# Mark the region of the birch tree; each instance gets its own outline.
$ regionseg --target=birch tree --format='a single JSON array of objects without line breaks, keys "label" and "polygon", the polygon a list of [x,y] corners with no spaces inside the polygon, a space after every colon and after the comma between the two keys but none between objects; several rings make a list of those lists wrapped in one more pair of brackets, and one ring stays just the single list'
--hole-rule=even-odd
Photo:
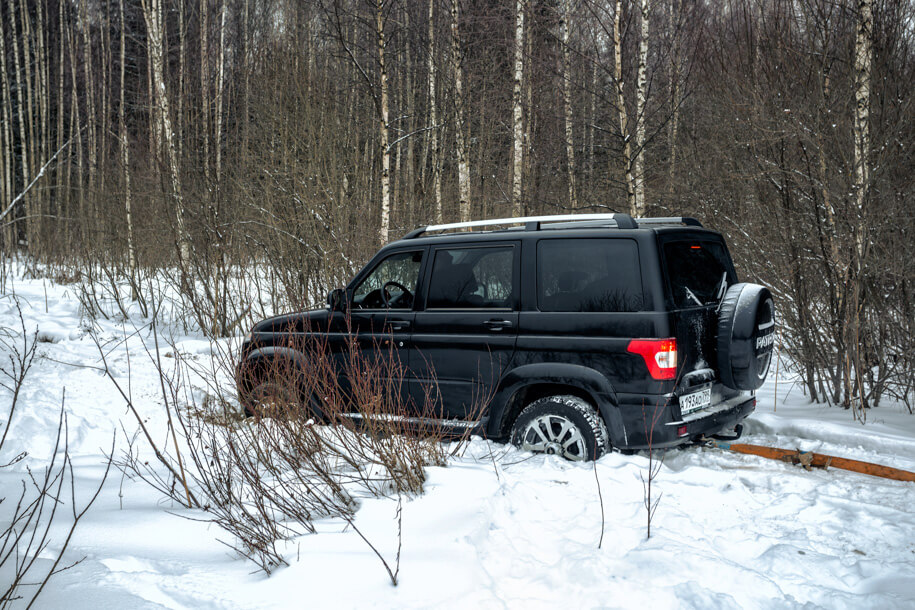
[{"label": "birch tree", "polygon": [[132,297],[136,300],[136,271],[137,266],[133,227],[132,208],[132,198],[130,178],[130,161],[128,136],[125,119],[126,95],[125,71],[126,67],[126,23],[124,7],[124,0],[119,0],[120,32],[120,93],[118,113],[119,145],[121,158],[124,194],[124,200],[127,229],[128,272],[131,279],[132,291]]},{"label": "birch tree", "polygon": [[565,137],[567,164],[569,205],[571,209],[577,209],[576,190],[576,167],[574,150],[573,133],[572,81],[570,38],[570,26],[571,0],[562,0],[560,19],[560,36],[562,48],[562,73],[563,95],[565,126]]},{"label": "birch tree", "polygon": [[853,187],[855,210],[854,236],[855,240],[853,294],[850,329],[855,333],[847,343],[855,347],[852,354],[857,386],[856,391],[862,422],[864,417],[865,395],[863,380],[865,373],[862,352],[861,322],[863,317],[861,292],[862,292],[864,265],[867,247],[868,222],[867,205],[869,182],[868,156],[870,145],[870,101],[873,48],[873,0],[857,0],[857,15],[854,63],[855,107],[853,133],[854,137],[854,167]]},{"label": "birch tree", "polygon": [[[10,16],[9,23],[11,27],[13,40],[13,55],[15,75],[17,84],[16,89],[18,122],[20,143],[20,166],[22,183],[23,187],[28,184],[30,179],[29,160],[26,130],[27,120],[27,107],[25,101],[25,90],[30,89],[24,81],[18,45],[21,41],[17,31],[16,16],[14,12],[14,2],[10,0],[7,4]],[[24,198],[26,235],[28,240],[31,234],[30,223],[30,205],[31,197]],[[28,58],[25,58],[25,63],[28,63]]]},{"label": "birch tree", "polygon": [[381,206],[380,227],[379,231],[381,243],[387,243],[389,234],[391,207],[391,194],[390,173],[391,153],[389,143],[389,118],[388,79],[386,59],[386,50],[384,8],[384,0],[375,0],[375,18],[379,72],[380,104],[379,133],[382,156],[381,189]]},{"label": "birch tree", "polygon": [[865,253],[866,206],[869,182],[868,153],[870,146],[869,124],[870,108],[871,75],[873,51],[873,0],[857,0],[858,21],[856,31],[854,68],[855,82],[854,149],[854,188],[856,210],[859,221],[856,233],[856,255],[857,272],[860,273]]},{"label": "birch tree", "polygon": [[650,0],[640,0],[640,28],[636,104],[635,146],[633,168],[635,184],[634,205],[631,210],[631,215],[635,217],[641,217],[645,215],[646,206],[645,197],[645,166],[646,120],[648,89],[647,71],[650,11]]},{"label": "birch tree", "polygon": [[[0,44],[0,117],[2,124],[0,131],[0,149],[2,149],[2,165],[0,165],[0,201],[7,202],[13,197],[14,183],[13,137],[12,122],[12,98],[7,69],[7,52],[5,44]],[[5,245],[11,253],[15,247],[15,223],[9,222],[7,226]],[[3,11],[0,7],[0,41],[6,41]]]},{"label": "birch tree", "polygon": [[170,176],[172,195],[174,201],[178,235],[177,240],[180,261],[182,268],[190,256],[190,247],[185,224],[185,214],[177,156],[169,111],[169,99],[165,81],[164,54],[164,28],[162,0],[141,0],[144,18],[147,30],[147,40],[150,58],[151,76],[154,90],[151,96],[154,101],[156,120],[163,140]]},{"label": "birch tree", "polygon": [[434,219],[435,223],[441,223],[443,219],[441,177],[438,137],[437,118],[436,82],[437,78],[435,56],[435,10],[436,0],[428,0],[428,33],[427,62],[428,84],[428,123],[430,130],[429,143],[431,174],[433,187],[434,213]]},{"label": "birch tree", "polygon": [[512,215],[517,216],[522,216],[524,212],[522,198],[523,157],[524,152],[523,141],[523,119],[522,92],[524,73],[524,26],[525,0],[516,0],[515,9],[513,59],[512,131],[513,136],[512,159]]},{"label": "birch tree", "polygon": [[455,124],[455,140],[458,171],[459,209],[460,221],[465,222],[470,220],[470,175],[464,118],[465,104],[463,89],[463,73],[461,41],[459,33],[459,0],[451,0],[451,65],[453,76]]},{"label": "birch tree", "polygon": [[629,123],[626,105],[622,65],[622,41],[621,34],[622,0],[616,0],[613,21],[614,81],[616,93],[617,112],[621,137],[623,141],[623,156],[628,205],[631,213],[635,214],[637,209],[636,196],[636,187],[633,175],[633,168],[634,162],[629,131]]}]

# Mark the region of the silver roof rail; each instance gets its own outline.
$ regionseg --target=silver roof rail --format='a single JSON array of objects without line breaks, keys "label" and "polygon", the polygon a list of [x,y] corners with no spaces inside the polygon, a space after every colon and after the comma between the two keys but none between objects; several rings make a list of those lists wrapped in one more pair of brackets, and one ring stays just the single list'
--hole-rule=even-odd
[{"label": "silver roof rail", "polygon": [[617,227],[623,229],[633,229],[638,227],[637,223],[627,214],[613,213],[594,213],[588,214],[553,215],[490,219],[486,220],[432,225],[421,227],[407,234],[403,239],[410,239],[429,232],[489,226],[516,224],[525,224],[525,230],[540,230],[540,223],[592,221],[603,221],[614,222]]}]

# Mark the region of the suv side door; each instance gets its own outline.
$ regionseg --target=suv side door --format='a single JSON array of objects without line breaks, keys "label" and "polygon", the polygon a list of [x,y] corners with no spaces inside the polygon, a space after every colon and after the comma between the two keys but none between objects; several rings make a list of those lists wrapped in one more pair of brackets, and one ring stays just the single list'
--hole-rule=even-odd
[{"label": "suv side door", "polygon": [[[411,368],[416,378],[411,384],[412,399],[424,415],[452,419],[467,419],[478,414],[488,401],[508,367],[514,353],[520,305],[520,282],[521,242],[511,241],[465,243],[432,247],[425,270],[423,307],[416,314],[412,340]],[[429,414],[427,406],[434,410]]]},{"label": "suv side door", "polygon": [[649,313],[652,303],[644,290],[638,243],[634,238],[588,237],[542,237],[525,261],[524,276],[534,279],[525,285],[524,308],[520,317],[516,359],[518,363],[558,362],[584,366],[598,371],[614,384],[616,391],[635,391],[626,383],[644,377],[637,368],[641,361],[626,351],[631,337],[655,337],[654,318],[663,319]]},{"label": "suv side door", "polygon": [[[338,372],[342,386],[349,390],[349,381],[346,377],[349,354],[346,344],[349,336],[358,341],[361,362],[357,363],[368,374],[397,377],[394,381],[399,384],[401,397],[405,404],[409,401],[409,389],[411,342],[412,328],[419,294],[422,289],[422,270],[427,247],[397,249],[387,253],[355,278],[347,292],[349,306],[344,314],[336,314],[340,341],[334,348],[338,355]],[[388,294],[387,299],[382,296],[383,290]]]}]

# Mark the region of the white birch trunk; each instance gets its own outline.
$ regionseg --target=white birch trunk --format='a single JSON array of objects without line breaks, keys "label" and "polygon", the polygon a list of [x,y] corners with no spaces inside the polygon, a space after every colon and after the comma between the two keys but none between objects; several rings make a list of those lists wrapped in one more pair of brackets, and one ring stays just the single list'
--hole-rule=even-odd
[{"label": "white birch trunk", "polygon": [[632,216],[641,217],[645,215],[646,205],[645,197],[644,152],[645,143],[648,84],[647,74],[648,44],[650,12],[650,0],[640,0],[640,27],[639,50],[637,85],[637,98],[634,170],[635,188],[634,206],[631,211]]},{"label": "white birch trunk", "polygon": [[[854,175],[853,190],[855,197],[855,215],[854,234],[855,238],[854,273],[850,330],[854,332],[847,342],[850,347],[851,363],[846,366],[846,378],[848,398],[856,412],[855,416],[863,422],[865,417],[865,403],[864,378],[866,366],[862,359],[862,340],[860,328],[863,316],[861,297],[864,265],[867,247],[867,201],[869,185],[869,175],[868,156],[870,144],[869,127],[870,90],[873,50],[873,0],[857,0],[857,13],[854,69],[855,85],[854,147]],[[857,402],[852,402],[851,380],[851,364],[855,371],[855,388],[857,392]]]},{"label": "white birch trunk", "polygon": [[596,56],[592,63],[591,86],[589,121],[587,132],[587,144],[588,154],[587,165],[588,189],[593,192],[594,184],[595,137],[596,137],[595,127],[597,119],[598,77],[598,59]]},{"label": "white birch trunk", "polygon": [[177,143],[177,153],[179,158],[183,158],[184,154],[183,148],[184,144],[183,140],[184,128],[186,120],[185,117],[184,100],[186,96],[185,80],[187,64],[186,59],[187,50],[186,45],[186,35],[187,27],[185,15],[185,0],[178,0],[178,21],[179,43],[179,74],[176,117],[176,123],[178,132]]},{"label": "white birch trunk", "polygon": [[441,223],[443,219],[440,164],[438,147],[437,110],[436,87],[435,38],[435,13],[434,8],[437,0],[429,0],[428,9],[428,40],[427,61],[428,83],[428,112],[429,116],[431,169],[432,174],[434,209],[434,222]]},{"label": "white birch trunk", "polygon": [[216,151],[216,177],[217,189],[221,183],[222,159],[222,134],[223,112],[223,103],[225,79],[225,55],[226,23],[227,9],[225,0],[222,0],[221,9],[220,36],[217,81],[217,88],[215,104],[216,108],[215,140],[214,144]]},{"label": "white birch trunk", "polygon": [[[0,173],[0,195],[3,202],[9,201],[13,196],[13,166],[14,162],[12,156],[13,143],[12,122],[12,96],[7,72],[6,53],[6,45],[1,45],[0,50],[0,113],[0,117],[3,121],[2,130],[0,134],[0,146],[3,152],[3,164]],[[9,224],[7,232],[7,247],[11,253],[15,247],[15,225]],[[0,8],[0,40],[6,40],[4,24],[5,18]]]},{"label": "white birch trunk", "polygon": [[513,82],[512,115],[513,148],[512,161],[512,214],[517,217],[523,215],[522,195],[523,146],[523,116],[522,97],[524,58],[524,14],[525,4],[524,0],[516,0],[515,10]]},{"label": "white birch trunk", "polygon": [[385,44],[383,5],[383,0],[375,0],[376,8],[376,24],[377,46],[380,76],[380,120],[379,125],[380,147],[382,152],[381,195],[380,239],[382,244],[388,241],[390,222],[391,196],[390,173],[391,152],[389,145],[389,118],[388,81],[385,57]]},{"label": "white birch trunk", "polygon": [[135,291],[136,269],[137,265],[136,260],[131,203],[131,191],[129,161],[129,148],[125,117],[125,75],[126,53],[126,41],[125,37],[126,27],[124,8],[124,0],[119,0],[120,32],[120,94],[118,115],[120,148],[124,187],[124,196],[127,230],[128,270],[132,283],[133,299],[137,298]]},{"label": "white birch trunk", "polygon": [[857,0],[858,15],[854,62],[855,85],[854,148],[854,188],[857,217],[856,244],[856,260],[857,270],[860,274],[865,252],[865,210],[869,184],[868,152],[870,145],[869,129],[870,87],[873,50],[873,0]]},{"label": "white birch trunk", "polygon": [[627,202],[631,213],[635,214],[636,207],[635,198],[635,187],[633,175],[633,161],[624,91],[624,86],[622,68],[622,47],[621,34],[622,0],[616,0],[613,28],[614,62],[614,75],[617,97],[617,106],[621,137],[623,141],[623,153],[625,168],[625,176],[627,191]]},{"label": "white birch trunk", "polygon": [[668,195],[672,201],[675,191],[674,181],[677,161],[677,143],[679,124],[680,90],[681,54],[680,41],[680,29],[682,6],[682,0],[671,0],[669,7],[669,27],[672,38],[672,44],[669,77],[669,89],[671,108],[669,139]]},{"label": "white birch trunk", "polygon": [[[18,44],[19,40],[13,3],[11,0],[8,5],[10,16],[9,22],[11,26],[13,42],[12,46],[16,81],[17,85],[16,90],[19,133],[21,145],[20,165],[23,188],[28,184],[30,177],[26,132],[27,119],[26,115],[27,109],[24,99],[23,91],[28,87],[23,81]],[[30,237],[29,222],[29,198],[23,202],[26,209],[26,235]]]},{"label": "white birch trunk", "polygon": [[[86,121],[88,164],[88,192],[93,193],[95,189],[97,180],[98,154],[98,136],[96,126],[96,119],[93,72],[92,67],[92,40],[89,22],[88,2],[80,2],[82,11],[80,19],[83,41],[83,60],[84,86],[86,97]],[[93,217],[92,222],[96,222]]]},{"label": "white birch trunk", "polygon": [[200,126],[202,130],[203,150],[203,165],[207,188],[210,182],[210,145],[209,116],[211,108],[209,96],[209,60],[208,37],[209,28],[208,11],[209,0],[200,0],[200,68],[201,112]]},{"label": "white birch trunk", "polygon": [[563,95],[565,122],[565,133],[567,164],[569,205],[572,210],[577,209],[576,190],[576,168],[573,137],[573,113],[571,91],[572,72],[571,67],[571,53],[569,45],[570,35],[570,15],[571,11],[570,0],[563,0],[560,18],[560,35],[562,46],[562,67]]},{"label": "white birch trunk", "polygon": [[454,76],[454,99],[456,115],[456,142],[458,166],[459,206],[460,221],[465,222],[470,220],[470,174],[464,120],[463,72],[461,56],[461,46],[458,29],[459,13],[458,0],[451,0],[451,32],[452,38],[451,57]]},{"label": "white birch trunk", "polygon": [[169,169],[172,192],[176,207],[175,211],[177,224],[179,257],[182,268],[190,258],[189,242],[185,224],[181,184],[176,150],[169,112],[169,102],[164,73],[164,30],[162,0],[141,0],[147,29],[147,40],[152,70],[152,80],[155,90],[153,96],[158,122],[160,126]]}]

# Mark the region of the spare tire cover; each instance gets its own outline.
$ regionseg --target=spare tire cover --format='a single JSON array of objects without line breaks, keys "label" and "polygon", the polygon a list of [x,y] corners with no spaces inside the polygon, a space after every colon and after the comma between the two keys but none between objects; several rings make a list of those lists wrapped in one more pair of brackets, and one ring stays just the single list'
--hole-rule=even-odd
[{"label": "spare tire cover", "polygon": [[754,390],[760,387],[766,378],[771,361],[775,337],[775,318],[774,303],[770,290],[757,284],[739,283],[728,289],[720,305],[718,327],[718,362],[721,380],[726,386],[738,390]]}]

